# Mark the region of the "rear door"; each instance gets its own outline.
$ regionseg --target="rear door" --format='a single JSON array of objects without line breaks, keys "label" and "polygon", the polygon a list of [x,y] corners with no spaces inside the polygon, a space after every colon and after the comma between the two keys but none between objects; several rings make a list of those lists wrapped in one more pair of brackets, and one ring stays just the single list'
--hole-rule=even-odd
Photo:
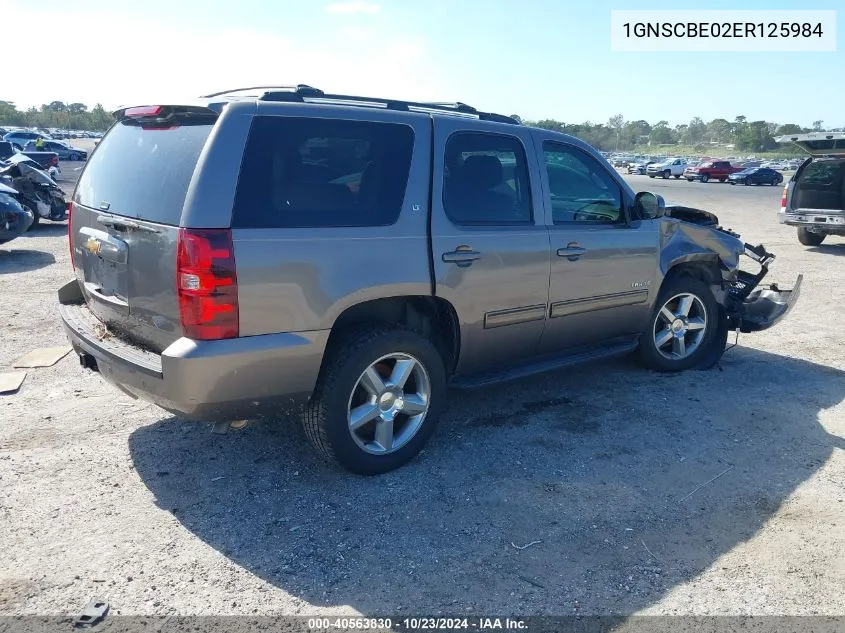
[{"label": "rear door", "polygon": [[80,178],[74,194],[70,233],[75,271],[90,310],[110,329],[159,352],[181,335],[176,287],[176,248],[180,221],[195,169],[217,120],[217,115],[209,110],[182,111],[171,108],[168,118],[125,118],[114,125],[93,153]]},{"label": "rear door", "polygon": [[526,358],[535,354],[547,311],[549,274],[549,242],[544,223],[535,151],[528,128],[460,118],[435,116],[431,232],[435,293],[451,302],[461,323],[461,343],[458,373],[467,373]]}]

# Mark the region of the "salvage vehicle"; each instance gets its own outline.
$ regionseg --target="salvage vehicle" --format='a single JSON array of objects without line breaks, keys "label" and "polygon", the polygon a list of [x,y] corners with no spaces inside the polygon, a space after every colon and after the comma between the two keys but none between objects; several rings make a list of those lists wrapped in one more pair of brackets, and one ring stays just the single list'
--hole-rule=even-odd
[{"label": "salvage vehicle", "polygon": [[[185,419],[215,422],[222,431],[233,421],[298,413],[311,442],[323,457],[357,473],[375,474],[399,467],[418,453],[433,431],[445,402],[447,382],[458,388],[478,387],[578,363],[633,352],[652,370],[673,371],[714,366],[723,352],[729,331],[755,332],[777,324],[798,299],[801,277],[791,290],[761,285],[774,258],[763,246],[748,245],[707,212],[665,204],[660,195],[635,193],[596,150],[572,136],[524,125],[510,117],[479,111],[465,104],[424,103],[330,94],[305,85],[214,93],[191,103],[126,107],[115,113],[116,122],[90,157],[72,197],[69,239],[75,278],[58,291],[62,323],[80,362],[132,397],[147,399]],[[740,268],[741,259],[753,262],[751,273]]]},{"label": "salvage vehicle", "polygon": [[[80,148],[74,147],[60,141],[53,140],[51,141],[44,141],[43,146],[45,151],[55,152],[60,160],[74,161],[87,160],[87,151]],[[30,141],[24,148],[24,152],[36,151],[36,147],[34,142]]]},{"label": "salvage vehicle", "polygon": [[645,175],[649,166],[656,163],[658,161],[650,160],[634,163],[629,164],[627,170],[628,175],[633,174]]},{"label": "salvage vehicle", "polygon": [[36,163],[25,155],[18,153],[11,157],[0,166],[0,182],[15,191],[15,196],[19,203],[33,212],[34,218],[31,226],[37,225],[41,219],[48,219],[54,221],[62,221],[67,219],[67,203],[64,197],[64,193],[55,181]]},{"label": "salvage vehicle", "polygon": [[746,168],[733,166],[730,161],[724,160],[713,160],[704,162],[685,170],[684,177],[690,182],[697,180],[705,184],[712,179],[722,182],[726,182],[731,174],[742,171]]},{"label": "salvage vehicle", "polygon": [[785,186],[778,216],[780,223],[797,227],[798,239],[801,244],[808,246],[819,246],[828,235],[845,235],[845,133],[820,132],[803,134],[779,136],[775,140],[780,143],[793,142],[811,155],[797,170]]},{"label": "salvage vehicle", "polygon": [[646,173],[649,177],[654,178],[661,175],[663,179],[667,179],[673,175],[677,180],[683,175],[687,164],[686,159],[676,158],[670,158],[662,162],[651,164],[647,166]]},{"label": "salvage vehicle", "polygon": [[747,186],[764,184],[773,186],[777,186],[783,182],[783,177],[776,169],[761,167],[751,167],[736,172],[729,175],[728,180],[731,185],[742,184]]},{"label": "salvage vehicle", "polygon": [[18,192],[10,187],[0,183],[0,244],[8,242],[21,235],[28,230],[34,219],[33,213],[28,209],[22,206],[16,198]]}]

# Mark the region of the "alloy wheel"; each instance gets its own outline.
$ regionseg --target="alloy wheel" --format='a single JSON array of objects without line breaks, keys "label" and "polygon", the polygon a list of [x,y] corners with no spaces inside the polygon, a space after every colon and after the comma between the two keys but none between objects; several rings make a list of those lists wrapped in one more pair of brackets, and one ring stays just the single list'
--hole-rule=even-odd
[{"label": "alloy wheel", "polygon": [[667,300],[658,312],[653,325],[653,340],[658,353],[665,358],[672,360],[681,360],[687,358],[697,350],[704,338],[707,331],[707,314],[703,301],[696,295],[689,293],[680,293]]},{"label": "alloy wheel", "polygon": [[431,381],[427,371],[421,362],[409,354],[393,353],[382,357],[371,364],[359,377],[349,398],[347,418],[348,428],[353,439],[361,449],[371,454],[384,455],[397,451],[414,437],[422,426],[429,409],[431,394]]}]

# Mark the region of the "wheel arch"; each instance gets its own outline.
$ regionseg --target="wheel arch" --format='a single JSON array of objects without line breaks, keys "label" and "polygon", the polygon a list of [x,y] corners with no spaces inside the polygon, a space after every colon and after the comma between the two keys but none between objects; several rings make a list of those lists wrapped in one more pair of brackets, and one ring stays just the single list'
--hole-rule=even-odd
[{"label": "wheel arch", "polygon": [[367,300],[352,305],[344,309],[333,322],[327,346],[329,350],[341,340],[346,332],[370,324],[398,324],[421,333],[435,344],[443,358],[447,374],[451,374],[456,366],[460,351],[460,326],[455,308],[450,302],[445,299],[428,295],[401,295]]}]

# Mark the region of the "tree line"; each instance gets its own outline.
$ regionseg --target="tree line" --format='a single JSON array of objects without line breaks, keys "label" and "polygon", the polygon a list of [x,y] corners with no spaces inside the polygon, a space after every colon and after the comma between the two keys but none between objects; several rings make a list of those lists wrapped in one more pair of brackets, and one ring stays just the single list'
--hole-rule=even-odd
[{"label": "tree line", "polygon": [[[705,153],[710,146],[733,144],[736,150],[756,152],[778,150],[788,154],[799,151],[794,145],[780,145],[773,140],[777,136],[824,130],[822,120],[814,121],[810,129],[794,123],[781,124],[759,120],[749,122],[745,116],[737,116],[734,121],[718,118],[705,123],[700,117],[693,118],[689,123],[670,126],[665,119],[652,124],[644,120],[626,121],[621,114],[610,118],[606,124],[580,123],[576,124],[566,123],[552,119],[524,122],[531,125],[572,135],[601,150],[608,151],[627,151],[664,146],[683,145]],[[844,131],[841,127],[830,131]]]},{"label": "tree line", "polygon": [[[791,145],[781,146],[773,140],[775,136],[823,130],[823,121],[817,119],[809,129],[794,123],[781,124],[759,120],[748,122],[745,116],[737,116],[732,122],[719,117],[706,123],[698,116],[688,123],[671,126],[664,119],[653,124],[644,120],[626,121],[621,114],[610,118],[607,123],[567,123],[551,119],[524,122],[531,125],[572,135],[603,151],[629,151],[651,147],[682,145],[704,152],[713,145],[733,144],[737,150],[752,152],[778,150],[788,153],[798,150]],[[0,125],[96,131],[105,131],[113,121],[113,116],[98,103],[91,110],[83,103],[66,103],[57,101],[20,111],[13,102],[0,100]],[[829,131],[844,131],[839,128]]]},{"label": "tree line", "polygon": [[42,104],[40,108],[32,107],[26,110],[19,110],[13,101],[0,100],[0,126],[4,125],[21,127],[54,128],[91,131],[104,131],[110,126],[114,119],[99,103],[89,110],[88,106],[82,103],[74,103],[66,104],[61,101],[54,101],[48,104]]}]

